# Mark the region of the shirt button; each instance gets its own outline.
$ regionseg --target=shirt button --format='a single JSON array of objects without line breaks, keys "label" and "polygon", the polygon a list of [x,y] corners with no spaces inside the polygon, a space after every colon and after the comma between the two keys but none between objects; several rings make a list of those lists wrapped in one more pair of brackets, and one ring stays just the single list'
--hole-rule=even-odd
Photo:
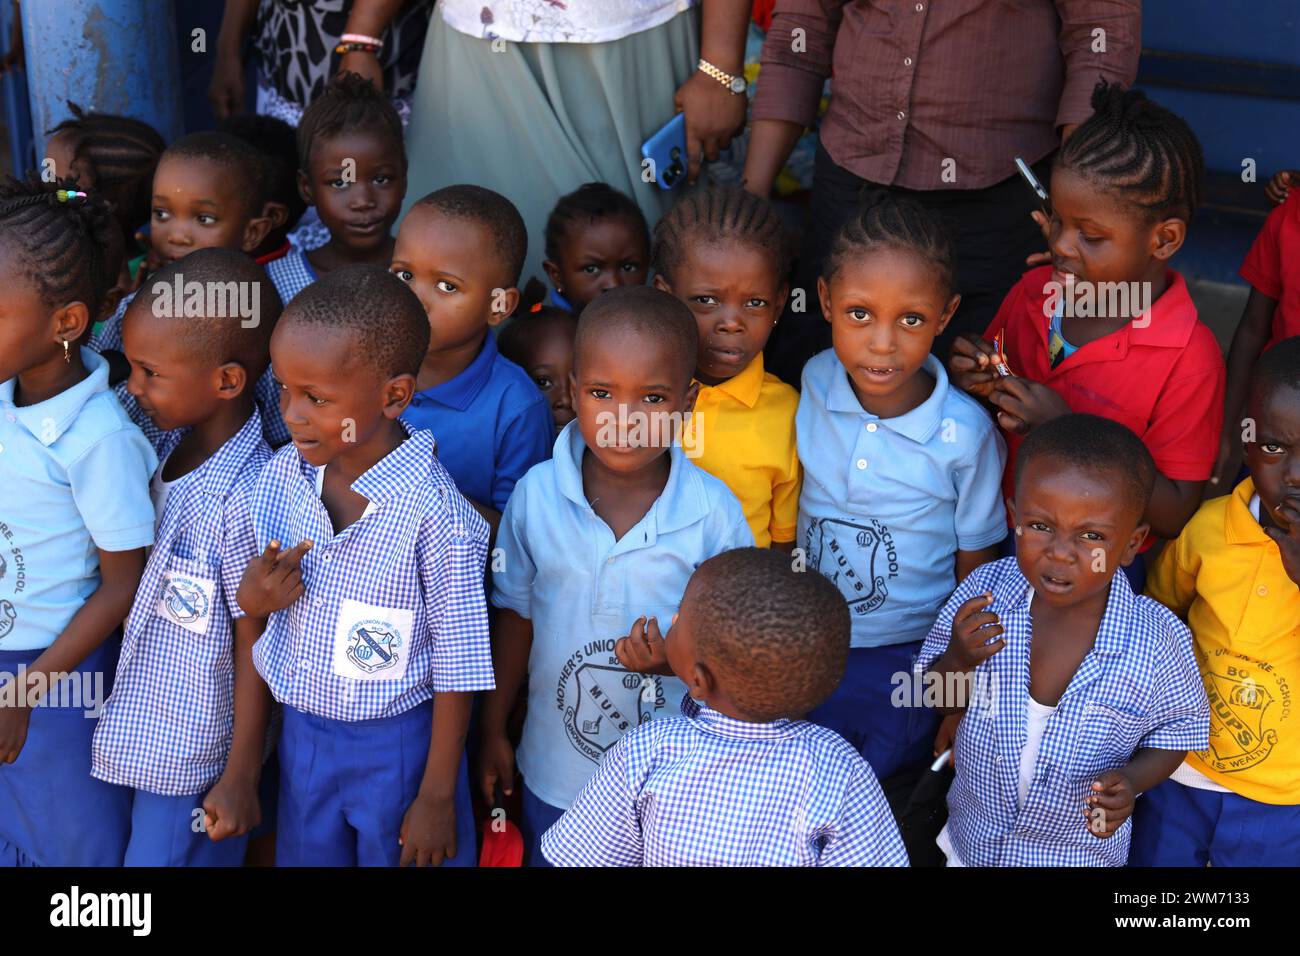
[{"label": "shirt button", "polygon": [[897,112],[897,117],[900,121],[905,119],[905,112],[901,110]]},{"label": "shirt button", "polygon": [[915,6],[915,11],[919,13],[923,11],[924,7],[924,3],[917,3]]},{"label": "shirt button", "polygon": [[1261,596],[1266,596],[1268,592],[1268,588],[1265,586],[1259,586],[1257,593]]},{"label": "shirt button", "polygon": [[300,663],[301,668],[305,670],[310,670],[312,666],[312,661],[309,659],[303,659]]},{"label": "shirt button", "polygon": [[869,432],[875,432],[878,427],[876,423],[872,422],[867,424],[866,429]]},{"label": "shirt button", "polygon": [[905,66],[911,66],[913,61],[911,57],[905,57],[903,62]]},{"label": "shirt button", "polygon": [[865,458],[859,458],[856,462],[856,466],[858,470],[865,470],[868,464]]}]

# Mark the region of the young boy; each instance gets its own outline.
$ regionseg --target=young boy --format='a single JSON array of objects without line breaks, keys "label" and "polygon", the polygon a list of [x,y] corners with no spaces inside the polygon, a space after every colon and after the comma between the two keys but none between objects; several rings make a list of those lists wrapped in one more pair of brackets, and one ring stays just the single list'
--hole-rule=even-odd
[{"label": "young boy", "polygon": [[615,743],[565,815],[542,836],[542,851],[552,865],[615,866],[905,866],[908,858],[876,777],[861,756],[838,735],[801,718],[830,694],[842,677],[849,650],[850,618],[841,594],[821,575],[792,571],[789,558],[765,549],[743,548],[708,558],[692,575],[664,649],[673,672],[686,684],[691,698],[682,704],[683,716],[655,721],[631,730]]},{"label": "young boy", "polygon": [[574,341],[577,327],[577,315],[560,309],[548,306],[513,319],[498,336],[497,344],[502,356],[524,369],[542,392],[550,406],[556,435],[574,418],[573,405],[569,390],[569,376],[572,369]]},{"label": "young boy", "polygon": [[395,247],[391,229],[398,217],[406,189],[407,164],[401,122],[389,98],[369,82],[351,73],[332,78],[325,91],[305,109],[297,130],[298,158],[297,187],[303,201],[314,209],[329,233],[329,241],[313,250],[294,249],[267,266],[286,303],[319,276],[334,269],[354,264],[388,265]]},{"label": "young boy", "polygon": [[941,690],[940,710],[965,714],[956,733],[955,779],[948,795],[949,820],[938,841],[951,866],[1123,866],[1128,855],[1134,798],[1164,781],[1190,750],[1203,749],[1208,735],[1208,704],[1196,673],[1189,632],[1170,611],[1149,598],[1135,596],[1125,575],[1115,573],[1137,555],[1149,529],[1144,520],[1155,475],[1154,462],[1140,439],[1122,425],[1096,416],[1073,414],[1056,418],[1029,433],[1016,463],[1014,513],[1017,554],[974,570],[944,606],[916,662],[916,677]]},{"label": "young boy", "polygon": [[[261,114],[241,114],[228,117],[220,123],[219,129],[237,137],[253,146],[263,159],[267,200],[264,208],[273,225],[260,246],[253,253],[256,263],[269,268],[269,263],[280,260],[292,250],[288,235],[296,228],[307,207],[297,185],[298,162],[296,130],[280,118]],[[288,289],[281,289],[282,297]]]},{"label": "young boy", "polygon": [[1190,753],[1169,780],[1144,796],[1135,814],[1130,865],[1158,866],[1294,866],[1300,859],[1300,747],[1292,733],[1296,718],[1293,695],[1300,684],[1300,338],[1288,338],[1265,353],[1253,372],[1245,455],[1251,474],[1230,495],[1206,501],[1176,540],[1154,562],[1146,590],[1189,624],[1210,708],[1209,748]]},{"label": "young boy", "polygon": [[557,438],[554,457],[534,467],[517,486],[502,519],[498,544],[502,561],[494,569],[494,660],[499,684],[481,708],[482,788],[491,806],[498,780],[508,795],[513,789],[515,752],[506,736],[506,721],[520,687],[527,678],[528,704],[518,764],[524,777],[522,828],[532,864],[541,864],[537,840],[571,803],[604,754],[632,726],[675,713],[686,687],[674,678],[645,677],[625,670],[614,651],[617,637],[672,619],[694,568],[715,553],[754,543],[738,502],[725,485],[692,464],[669,433],[694,403],[695,325],[688,308],[668,294],[645,287],[627,287],[606,292],[588,306],[579,321],[571,385],[577,418]]},{"label": "young boy", "polygon": [[543,267],[552,285],[547,304],[577,315],[591,301],[604,292],[621,286],[645,284],[649,266],[650,238],[646,221],[640,207],[629,197],[605,183],[593,182],[561,197],[548,217],[545,230],[545,258]]},{"label": "young boy", "polygon": [[491,329],[516,310],[519,294],[516,287],[526,252],[527,237],[523,220],[509,199],[482,187],[461,184],[439,190],[418,201],[402,220],[390,270],[411,286],[427,313],[432,336],[417,378],[417,391],[403,418],[414,427],[431,429],[438,440],[440,459],[460,490],[495,527],[516,482],[535,464],[549,456],[555,432],[547,401],[523,369],[501,356]]},{"label": "young boy", "polygon": [[275,454],[253,490],[252,515],[260,555],[249,563],[236,597],[248,615],[269,620],[253,651],[255,666],[285,711],[278,753],[281,769],[276,858],[280,865],[470,864],[476,850],[463,751],[472,693],[494,686],[483,587],[488,527],[459,494],[439,462],[433,435],[398,421],[412,394],[430,331],[420,303],[400,281],[374,266],[351,266],[333,270],[299,294],[286,309],[271,339],[271,354],[293,443]]},{"label": "young boy", "polygon": [[844,680],[828,700],[808,715],[855,745],[882,781],[925,764],[946,741],[936,741],[933,714],[896,704],[897,674],[908,674],[937,611],[960,579],[996,554],[996,545],[1006,535],[999,485],[1005,452],[995,427],[975,402],[952,387],[931,349],[961,301],[952,288],[953,266],[950,244],[939,218],[913,202],[882,195],[850,215],[832,247],[818,290],[823,312],[831,326],[833,346],[806,364],[796,420],[797,445],[804,472],[799,504],[797,545],[810,566],[835,582],[849,605],[853,623],[852,649]]},{"label": "young boy", "polygon": [[[234,599],[245,566],[257,553],[249,507],[253,484],[270,456],[251,388],[268,364],[267,342],[277,315],[264,314],[258,327],[245,327],[238,317],[176,314],[147,286],[128,309],[123,327],[124,349],[133,369],[126,388],[160,434],[159,463],[151,484],[159,528],[125,630],[113,693],[106,704],[94,738],[92,773],[96,778],[134,789],[130,839],[124,860],[128,866],[242,865],[249,831],[259,823],[258,791],[270,703],[265,685],[253,669],[251,651],[266,622],[246,616]],[[260,268],[248,257],[230,250],[204,249],[162,268],[152,277],[167,289],[177,274],[199,283],[267,282]],[[205,826],[195,831],[196,815],[201,809]]]}]

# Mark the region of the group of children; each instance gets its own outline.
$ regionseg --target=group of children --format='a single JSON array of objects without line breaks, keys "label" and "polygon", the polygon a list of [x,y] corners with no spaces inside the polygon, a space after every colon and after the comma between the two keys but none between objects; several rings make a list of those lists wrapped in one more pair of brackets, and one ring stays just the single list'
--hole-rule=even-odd
[{"label": "group of children", "polygon": [[[961,338],[946,364],[930,350],[961,304],[944,225],[915,201],[874,194],[846,218],[809,302],[830,322],[834,347],[807,363],[798,391],[764,370],[763,349],[787,305],[792,251],[780,215],[766,200],[736,189],[689,190],[651,231],[632,201],[596,183],[559,199],[545,234],[549,295],[527,304],[519,280],[529,237],[511,201],[481,186],[449,185],[403,208],[406,172],[400,121],[371,84],[345,75],[305,110],[290,157],[283,132],[263,123],[154,142],[126,121],[80,114],[56,133],[60,182],[13,181],[0,189],[0,540],[0,863],[48,865],[240,865],[272,830],[277,865],[474,864],[474,795],[491,807],[518,793],[525,860],[533,865],[903,865],[920,856],[881,788],[953,750],[955,772],[938,846],[949,865],[1270,864],[1300,860],[1300,749],[1289,735],[1300,665],[1300,340],[1243,322],[1225,392],[1225,361],[1168,261],[1182,244],[1198,198],[1201,151],[1185,122],[1134,91],[1100,85],[1094,111],[1055,157],[1047,233],[1052,263],[1024,274],[984,336]],[[1296,301],[1299,192],[1278,209],[1251,256],[1251,315],[1288,330]],[[1093,316],[1048,307],[1049,287],[1139,283],[1152,301]],[[105,135],[153,152],[147,231],[138,233],[140,185],[106,162]],[[1241,411],[1246,476],[1227,496],[1200,500],[1222,451]],[[305,204],[314,205],[331,238],[313,250],[289,240]],[[52,682],[92,686],[99,675],[106,699],[92,712],[52,692]],[[898,686],[916,680],[942,692],[900,702]]]}]

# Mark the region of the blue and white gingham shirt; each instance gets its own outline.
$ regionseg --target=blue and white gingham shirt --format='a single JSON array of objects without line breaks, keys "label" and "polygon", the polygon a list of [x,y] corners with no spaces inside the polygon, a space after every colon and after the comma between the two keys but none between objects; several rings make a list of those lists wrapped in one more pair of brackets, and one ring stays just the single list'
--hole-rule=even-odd
[{"label": "blue and white gingham shirt", "polygon": [[555,865],[618,866],[907,866],[908,859],[898,830],[875,775],[860,755],[836,733],[806,721],[782,719],[764,723],[740,722],[685,697],[681,717],[650,722],[627,733],[605,755],[600,766],[563,817],[542,838],[542,854]]},{"label": "blue and white gingham shirt", "polygon": [[321,717],[351,722],[398,715],[442,692],[470,692],[494,688],[484,588],[488,525],[459,493],[437,458],[432,433],[405,427],[408,439],[355,480],[351,488],[376,506],[337,535],[316,488],[315,471],[291,444],[277,452],[262,473],[253,495],[252,512],[259,552],[274,538],[286,549],[308,538],[315,544],[300,563],[306,593],[287,609],[272,614],[262,637],[254,647],[254,663],[278,702]]},{"label": "blue and white gingham shirt", "polygon": [[293,246],[285,255],[266,263],[264,269],[277,290],[283,305],[286,306],[302,289],[316,281],[318,277],[307,260],[304,250]]},{"label": "blue and white gingham shirt", "polygon": [[[186,795],[206,792],[224,771],[233,732],[234,657],[233,620],[245,616],[234,600],[244,567],[257,552],[249,506],[255,479],[270,457],[256,409],[243,427],[203,464],[177,482],[169,492],[156,542],[145,568],[125,629],[113,692],[106,703],[94,737],[91,773],[98,779],[159,794]],[[157,450],[163,462],[189,430],[166,432]]]},{"label": "blue and white gingham shirt", "polygon": [[138,290],[124,295],[113,315],[104,321],[97,331],[93,333],[86,345],[95,352],[100,353],[109,350],[121,352],[123,348],[121,333],[125,312],[136,295]]},{"label": "blue and white gingham shirt", "polygon": [[1208,746],[1209,708],[1195,660],[1190,630],[1170,611],[1152,599],[1135,595],[1124,574],[1115,573],[1094,646],[1082,661],[1045,728],[1025,804],[1017,810],[1020,758],[1026,739],[1033,590],[1012,556],[980,567],[964,580],[940,612],[915,665],[921,674],[948,648],[954,615],[964,601],[990,590],[1007,645],[976,668],[976,691],[961,722],[955,744],[956,776],[948,795],[949,836],[960,861],[966,866],[1123,866],[1127,859],[1131,835],[1131,818],[1105,841],[1091,834],[1083,809],[1092,784],[1104,772],[1125,767],[1138,749],[1201,750]]}]

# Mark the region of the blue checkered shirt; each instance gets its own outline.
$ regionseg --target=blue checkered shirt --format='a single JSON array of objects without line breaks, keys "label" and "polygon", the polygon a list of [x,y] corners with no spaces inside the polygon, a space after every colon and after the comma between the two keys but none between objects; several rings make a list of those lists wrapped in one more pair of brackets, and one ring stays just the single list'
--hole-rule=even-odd
[{"label": "blue checkered shirt", "polygon": [[[270,457],[256,409],[246,424],[211,457],[173,486],[125,628],[114,688],[97,726],[93,744],[92,773],[98,779],[159,794],[186,795],[207,792],[224,770],[233,734],[234,620],[244,616],[234,599],[244,568],[257,550],[248,506],[257,476]],[[158,449],[161,462],[174,450],[188,430],[166,432]]]},{"label": "blue checkered shirt", "polygon": [[682,701],[682,717],[653,721],[627,732],[608,752],[571,807],[542,837],[542,853],[552,864],[576,866],[907,866],[908,860],[899,832],[875,775],[859,754],[836,733],[801,719],[754,723],[728,717],[688,698]]},{"label": "blue checkered shirt", "polygon": [[329,719],[355,721],[398,715],[442,692],[471,692],[494,688],[484,587],[488,531],[486,522],[460,494],[437,458],[432,433],[404,426],[409,438],[359,477],[351,487],[376,507],[336,535],[316,488],[315,471],[290,444],[275,454],[258,481],[251,507],[259,551],[275,538],[287,549],[308,538],[315,544],[301,562],[305,594],[288,608],[271,615],[265,633],[254,647],[254,663],[278,702]]},{"label": "blue checkered shirt", "polygon": [[1027,734],[1032,589],[1012,556],[980,567],[962,582],[940,613],[920,652],[916,668],[922,674],[948,648],[955,612],[964,601],[990,590],[1007,645],[976,668],[976,689],[958,731],[955,746],[956,776],[948,795],[950,839],[962,863],[968,866],[1124,866],[1131,838],[1131,818],[1105,841],[1091,834],[1083,809],[1092,784],[1102,772],[1125,767],[1138,749],[1201,750],[1208,746],[1209,707],[1195,660],[1191,632],[1173,613],[1152,599],[1135,595],[1124,573],[1115,573],[1094,646],[1082,661],[1046,725],[1025,804],[1018,809],[1019,765]]},{"label": "blue checkered shirt", "polygon": [[287,305],[302,289],[316,281],[317,276],[308,262],[304,250],[295,246],[284,255],[265,264],[264,269],[277,290],[283,305]]},{"label": "blue checkered shirt", "polygon": [[133,291],[123,296],[113,315],[103,322],[99,329],[94,333],[86,344],[90,348],[99,353],[109,350],[121,352],[123,348],[121,333],[123,320],[126,310],[137,293]]}]

